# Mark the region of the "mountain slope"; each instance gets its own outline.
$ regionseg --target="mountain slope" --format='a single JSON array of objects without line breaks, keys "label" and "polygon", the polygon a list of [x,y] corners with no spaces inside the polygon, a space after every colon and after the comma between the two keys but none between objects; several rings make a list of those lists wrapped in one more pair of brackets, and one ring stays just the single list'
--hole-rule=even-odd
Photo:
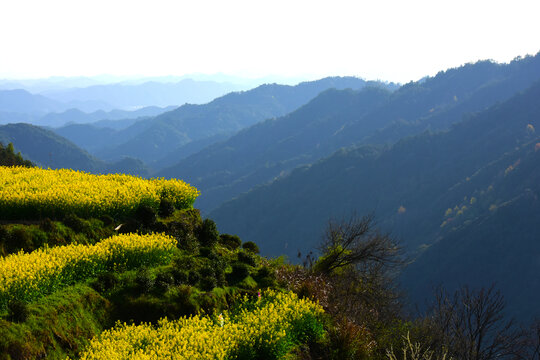
[{"label": "mountain slope", "polygon": [[[125,132],[120,132],[119,136],[123,141],[96,153],[100,157],[106,159],[113,159],[122,156],[129,156],[138,158],[148,162],[156,160],[168,153],[192,141],[199,140],[217,135],[231,134],[241,129],[254,124],[265,119],[283,115],[297,108],[314,97],[320,92],[332,87],[341,88],[360,88],[365,85],[365,81],[357,78],[328,78],[304,83],[294,86],[276,85],[263,85],[248,91],[228,94],[204,105],[184,105],[173,111],[168,112],[146,121],[144,131],[134,136],[124,136]],[[133,130],[128,128],[126,132]]]},{"label": "mountain slope", "polygon": [[[390,94],[376,98],[365,92],[354,93],[342,92],[322,94],[303,109],[272,121],[268,121],[251,127],[222,143],[208,148],[183,160],[174,166],[159,172],[160,176],[185,178],[198,187],[205,195],[198,200],[197,206],[206,211],[210,211],[221,203],[249,190],[254,186],[271,181],[301,164],[308,164],[329,155],[338,149],[356,144],[391,144],[403,137],[417,134],[429,129],[438,130],[448,128],[451,124],[460,121],[465,113],[483,110],[490,105],[508,98],[516,92],[526,88],[540,78],[540,54],[503,65],[485,61],[442,72],[421,82],[411,83]],[[368,104],[360,105],[365,97]]]},{"label": "mountain slope", "polygon": [[360,117],[385,102],[391,93],[382,89],[369,87],[357,92],[350,90],[327,90],[299,109],[281,118],[268,120],[240,132],[225,142],[213,146],[185,159],[173,167],[162,171],[157,175],[167,177],[182,177],[197,185],[206,195],[198,201],[198,206],[205,210],[209,210],[224,201],[258,184],[263,183],[300,164],[311,162],[321,155],[316,152],[318,144],[322,143],[355,117]]},{"label": "mountain slope", "polygon": [[24,157],[39,166],[54,168],[70,168],[76,170],[81,170],[94,173],[113,173],[120,172],[143,176],[149,176],[149,170],[140,160],[125,158],[113,163],[107,163],[95,158],[68,140],[50,131],[43,128],[27,124],[9,124],[0,127],[0,143],[8,144],[13,143],[16,150],[21,152]]},{"label": "mountain slope", "polygon": [[[523,253],[533,250],[538,254],[537,230],[540,189],[538,180],[540,138],[535,129],[540,128],[540,82],[525,92],[453,126],[449,131],[436,134],[427,133],[400,141],[388,150],[365,147],[341,151],[313,165],[295,170],[290,176],[253,190],[223,205],[208,215],[218,222],[221,231],[239,234],[243,239],[256,241],[266,255],[285,253],[292,257],[300,250],[304,253],[315,247],[328,217],[343,217],[355,209],[360,215],[374,211],[380,227],[400,238],[411,254],[420,254],[418,266],[407,278],[408,284],[414,283],[419,296],[425,295],[427,286],[457,274],[454,283],[469,281],[467,274],[481,274],[495,263],[502,269],[508,269]],[[535,280],[529,275],[540,273],[540,264],[527,257],[522,267],[504,277],[498,272],[479,276],[475,286],[492,278],[507,294],[521,275],[529,283]],[[530,286],[511,296],[513,300],[512,311],[517,312],[519,299],[539,298],[538,287]],[[446,257],[433,272],[419,262],[434,264],[428,252],[421,251],[435,243],[433,250]],[[451,248],[460,239],[469,244],[452,252],[440,249]],[[481,255],[464,263],[459,260],[463,253]],[[488,247],[489,239],[488,233],[494,235],[499,250]],[[501,223],[496,228],[489,225],[497,222]],[[497,231],[502,225],[506,231]]]},{"label": "mountain slope", "polygon": [[24,157],[41,166],[55,168],[71,168],[77,170],[83,170],[91,172],[97,172],[101,170],[104,164],[76,146],[76,145],[48,130],[35,126],[27,124],[9,124],[0,127],[0,142],[5,143],[13,143],[16,150],[21,152]]},{"label": "mountain slope", "polygon": [[[536,135],[528,130],[528,125],[538,128],[540,105],[536,100],[540,93],[538,84],[526,92],[454,126],[449,131],[436,134],[427,133],[414,137],[405,139],[388,149],[365,147],[340,150],[332,156],[312,165],[299,168],[286,177],[268,185],[259,187],[221,206],[210,214],[227,231],[237,233],[244,237],[258,239],[263,249],[273,254],[278,254],[284,250],[284,243],[294,245],[289,254],[310,248],[328,217],[341,215],[354,208],[363,213],[375,210],[379,221],[389,230],[398,231],[398,235],[406,238],[410,249],[432,241],[440,228],[446,210],[460,204],[451,202],[472,194],[472,189],[451,192],[451,197],[446,199],[443,195],[492,162],[498,160],[507,152],[517,151],[516,146],[522,142],[536,140]],[[300,237],[298,232],[306,231],[315,223],[310,238]],[[280,234],[281,243],[272,243],[276,230]],[[305,229],[299,225],[292,229],[290,224],[305,224]],[[401,205],[407,210],[402,213],[397,212]],[[504,163],[503,172],[511,164]],[[413,226],[414,221],[423,226]],[[534,149],[534,144],[528,146]]]},{"label": "mountain slope", "polygon": [[[411,264],[405,270],[401,277],[403,286],[409,290],[411,302],[423,305],[435,286],[443,284],[450,289],[457,289],[466,278],[469,285],[475,287],[485,286],[493,283],[504,290],[504,295],[511,308],[511,313],[521,319],[530,319],[532,309],[537,309],[537,301],[540,291],[538,254],[540,254],[540,201],[538,197],[540,193],[540,145],[533,151],[533,143],[504,158],[501,164],[491,164],[484,172],[496,172],[490,175],[491,183],[484,193],[478,192],[473,198],[475,203],[458,216],[453,211],[442,224],[451,229],[428,248]],[[500,170],[510,163],[517,165],[505,171]],[[486,175],[479,173],[477,177]]]}]

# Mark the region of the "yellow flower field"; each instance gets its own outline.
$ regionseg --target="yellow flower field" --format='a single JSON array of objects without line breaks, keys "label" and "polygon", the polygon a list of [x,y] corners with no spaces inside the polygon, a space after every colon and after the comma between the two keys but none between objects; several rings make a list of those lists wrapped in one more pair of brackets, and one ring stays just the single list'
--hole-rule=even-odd
[{"label": "yellow flower field", "polygon": [[[263,354],[266,359],[278,358],[284,354],[293,343],[307,340],[301,337],[322,335],[316,329],[323,329],[319,318],[323,311],[319,305],[306,299],[300,299],[293,293],[281,293],[270,290],[263,294],[263,299],[254,304],[244,300],[239,314],[233,315],[226,313],[216,317],[198,316],[171,321],[162,318],[157,327],[150,324],[136,325],[119,324],[114,328],[93,339],[87,349],[82,353],[81,358],[86,360],[97,359],[115,360],[120,359],[233,359],[241,356],[245,358],[247,354]],[[308,319],[318,319],[309,323]]]},{"label": "yellow flower field", "polygon": [[176,240],[166,235],[155,234],[145,235],[128,234],[113,236],[94,245],[71,245],[39,249],[29,253],[12,254],[0,259],[0,309],[4,308],[11,299],[26,301],[33,300],[53,292],[59,288],[96,275],[105,271],[113,271],[119,269],[129,269],[144,265],[164,263],[168,262],[176,246]]},{"label": "yellow flower field", "polygon": [[152,179],[148,180],[138,177],[123,174],[97,175],[66,169],[52,170],[48,169],[17,167],[0,167],[0,218],[6,219],[50,217],[59,217],[71,212],[84,217],[105,215],[119,216],[132,214],[141,204],[146,204],[157,210],[162,199],[169,200],[177,209],[190,208],[200,193],[197,189],[182,181],[178,180]]}]

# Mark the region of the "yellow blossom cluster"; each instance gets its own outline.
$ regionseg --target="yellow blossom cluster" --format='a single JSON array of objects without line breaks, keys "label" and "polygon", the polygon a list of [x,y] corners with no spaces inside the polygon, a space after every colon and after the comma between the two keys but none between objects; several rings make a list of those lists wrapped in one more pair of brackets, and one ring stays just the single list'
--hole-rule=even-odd
[{"label": "yellow blossom cluster", "polygon": [[57,217],[71,212],[84,217],[105,215],[118,216],[132,214],[142,203],[158,209],[161,199],[169,200],[177,209],[190,208],[200,193],[197,189],[182,181],[174,179],[168,180],[161,178],[148,180],[139,177],[122,174],[94,175],[83,172],[66,169],[52,170],[48,169],[17,167],[0,167],[0,218],[33,218],[46,216]]},{"label": "yellow blossom cluster", "polygon": [[[307,316],[318,320],[323,311],[319,305],[306,299],[300,299],[293,293],[283,293],[269,290],[255,303],[243,302],[238,313],[234,314],[225,313],[212,317],[200,315],[173,321],[165,319],[160,320],[156,328],[150,324],[135,325],[119,324],[114,328],[103,333],[92,340],[88,348],[82,353],[81,358],[85,360],[98,359],[116,360],[121,359],[235,359],[243,353],[265,353],[268,358],[272,358],[272,350],[278,349],[293,341],[295,329]],[[305,328],[299,332],[306,333]]]},{"label": "yellow blossom cluster", "polygon": [[11,299],[17,299],[23,301],[33,300],[51,293],[64,286],[95,276],[101,272],[135,268],[144,265],[164,263],[170,260],[176,246],[176,240],[166,235],[156,234],[147,235],[128,234],[112,236],[94,245],[79,245],[75,244],[50,248],[42,248],[29,253],[20,252],[0,259],[0,309],[4,308]]}]

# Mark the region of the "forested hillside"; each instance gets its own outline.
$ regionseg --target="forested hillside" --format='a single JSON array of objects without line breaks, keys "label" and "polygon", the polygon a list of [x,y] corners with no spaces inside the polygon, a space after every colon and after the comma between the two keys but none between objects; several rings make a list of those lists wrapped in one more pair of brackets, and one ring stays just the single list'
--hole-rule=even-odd
[{"label": "forested hillside", "polygon": [[163,114],[118,132],[112,145],[95,152],[97,156],[106,159],[113,159],[123,156],[131,156],[147,162],[156,161],[173,151],[192,141],[199,140],[222,134],[229,135],[243,128],[254,124],[265,119],[283,115],[294,110],[314,97],[323,90],[334,87],[339,88],[362,88],[366,82],[356,78],[327,78],[321,80],[303,83],[295,86],[289,86],[273,84],[260,86],[248,91],[228,94],[203,105],[195,105],[187,104],[175,110]]},{"label": "forested hillside", "polygon": [[0,142],[0,166],[33,166],[32,162],[24,159],[23,158],[20,153],[15,153],[14,148],[12,143],[10,143],[5,146]]},{"label": "forested hillside", "polygon": [[[472,248],[456,250],[454,259],[451,253],[445,253],[446,261],[438,263],[439,268],[429,271],[421,266],[407,282],[422,290],[446,278],[444,264],[459,264],[460,274],[484,274],[486,264],[496,263],[503,270],[512,264],[504,262],[519,258],[522,253],[538,253],[537,243],[533,241],[539,212],[533,211],[526,217],[508,217],[504,223],[508,233],[497,233],[500,244],[515,244],[498,253],[482,246],[491,236],[476,236],[473,224],[489,224],[500,216],[499,207],[503,212],[519,203],[528,204],[525,208],[535,209],[539,190],[534,179],[540,139],[536,132],[540,117],[540,83],[532,87],[503,103],[470,117],[445,132],[433,134],[427,133],[400,141],[389,149],[379,149],[370,147],[342,150],[319,162],[296,170],[289,176],[253,190],[221,206],[210,214],[224,230],[258,242],[264,254],[286,254],[293,258],[299,250],[304,254],[316,245],[327,218],[343,216],[352,211],[363,213],[374,212],[380,226],[398,237],[411,254],[430,264],[429,251],[421,251],[435,243],[446,244],[466,227],[472,230],[467,236]],[[537,262],[530,260],[507,276],[499,278],[488,272],[483,276],[479,275],[477,284],[494,281],[505,288],[523,278],[530,282],[535,282],[530,276],[540,271]],[[539,297],[538,288],[529,286],[510,292],[514,312],[532,298]],[[470,251],[469,256],[486,250],[485,254],[464,265],[458,258],[461,251]],[[454,277],[453,285],[470,279]],[[477,228],[492,231],[496,229],[483,225]],[[519,233],[533,234],[522,238]],[[517,176],[518,172],[529,176]]]},{"label": "forested hillside", "polygon": [[257,185],[264,184],[284,175],[297,166],[312,163],[343,147],[362,144],[384,145],[394,143],[403,137],[421,133],[427,130],[443,130],[460,121],[469,113],[482,110],[491,105],[509,98],[516,92],[527,88],[540,78],[540,54],[502,65],[487,61],[480,62],[441,72],[434,77],[405,85],[393,93],[386,93],[381,89],[365,89],[357,92],[337,91],[323,93],[302,108],[285,116],[250,127],[222,143],[206,148],[157,174],[167,177],[182,177],[195,184],[207,195],[196,204],[204,211],[210,211],[225,201],[233,198]]}]

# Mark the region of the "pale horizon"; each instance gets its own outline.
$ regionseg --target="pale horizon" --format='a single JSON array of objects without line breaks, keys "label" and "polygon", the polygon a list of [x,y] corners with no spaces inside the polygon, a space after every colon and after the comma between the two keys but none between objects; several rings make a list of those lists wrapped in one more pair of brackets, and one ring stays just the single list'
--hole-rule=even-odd
[{"label": "pale horizon", "polygon": [[54,77],[83,77],[110,76],[130,78],[141,78],[198,74],[219,74],[247,79],[274,78],[302,80],[312,80],[329,76],[356,76],[364,79],[403,83],[434,75],[438,72],[481,60],[492,60],[505,64],[518,56],[535,55],[540,49],[537,36],[540,32],[540,23],[536,19],[540,9],[538,1],[477,1],[436,2],[415,0],[410,2],[384,1],[367,4],[350,1],[321,2],[305,1],[263,3],[248,1],[204,1],[193,3],[173,1],[97,1],[86,3],[76,1],[56,0],[46,2],[24,0],[0,4],[0,45],[3,55],[0,59],[0,79],[40,79]]}]

